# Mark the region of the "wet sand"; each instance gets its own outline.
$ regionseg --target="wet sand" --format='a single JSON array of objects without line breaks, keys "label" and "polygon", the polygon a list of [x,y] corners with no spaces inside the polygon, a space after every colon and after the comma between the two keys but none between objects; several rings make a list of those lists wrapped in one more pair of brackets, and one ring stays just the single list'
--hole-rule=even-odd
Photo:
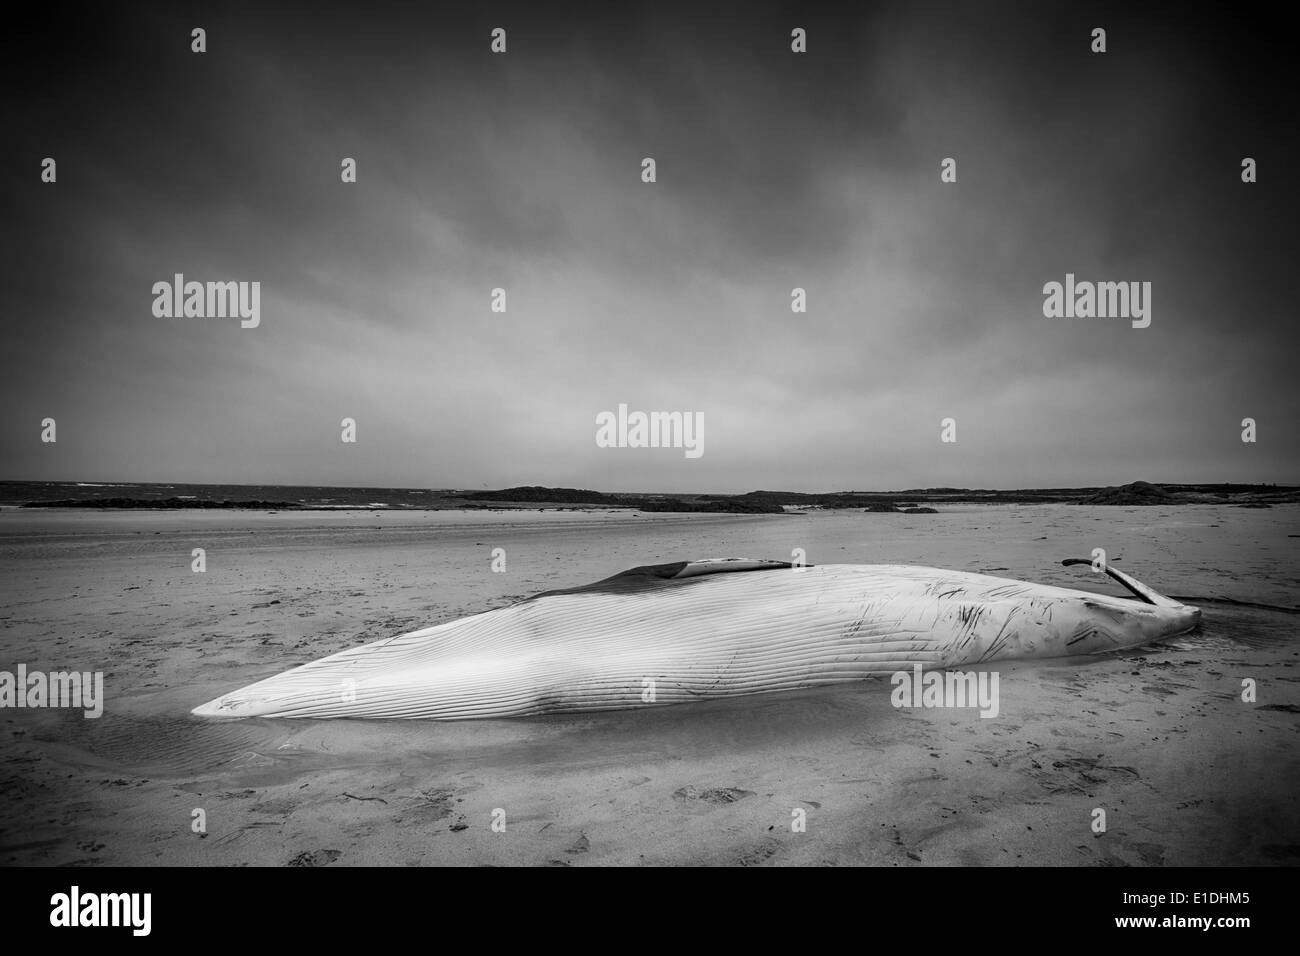
[{"label": "wet sand", "polygon": [[[1293,865],[1300,860],[1300,560],[1300,505],[1254,510],[1222,506],[1115,508],[1063,506],[953,506],[934,516],[830,512],[780,516],[648,515],[600,512],[97,513],[0,511],[0,669],[104,671],[105,715],[85,720],[79,711],[0,709],[0,862],[9,865],[683,864],[838,864]],[[1159,591],[1203,606],[1203,630],[1167,645],[1092,659],[1002,664],[1000,715],[985,720],[974,710],[895,710],[888,681],[585,717],[463,723],[257,720],[214,723],[189,716],[189,709],[221,693],[338,650],[511,602],[540,590],[583,584],[635,565],[723,555],[787,559],[799,547],[813,563],[917,563],[1121,594],[1114,584],[1058,562],[1094,549]],[[1258,682],[1257,703],[1241,701],[1242,679]],[[191,572],[192,548],[206,549],[207,571]],[[491,572],[492,550],[506,549],[506,572]],[[1094,808],[1106,810],[1107,832],[1093,834]],[[194,810],[203,810],[207,832],[194,832]],[[791,832],[801,810],[806,832]]]}]

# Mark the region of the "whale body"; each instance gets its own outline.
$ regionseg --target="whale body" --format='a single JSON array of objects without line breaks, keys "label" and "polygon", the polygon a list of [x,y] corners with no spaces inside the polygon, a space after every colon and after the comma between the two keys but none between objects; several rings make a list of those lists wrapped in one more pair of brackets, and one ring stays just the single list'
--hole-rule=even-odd
[{"label": "whale body", "polygon": [[442,719],[500,718],[629,708],[820,686],[906,670],[984,666],[1000,660],[1088,655],[1164,640],[1196,628],[1201,611],[1160,595],[1111,566],[1103,569],[1132,592],[1132,599],[959,571],[897,565],[808,565],[741,559],[714,559],[635,568],[594,584],[539,594],[523,602],[343,651],[242,688],[195,708],[193,714],[209,717],[421,718]]}]

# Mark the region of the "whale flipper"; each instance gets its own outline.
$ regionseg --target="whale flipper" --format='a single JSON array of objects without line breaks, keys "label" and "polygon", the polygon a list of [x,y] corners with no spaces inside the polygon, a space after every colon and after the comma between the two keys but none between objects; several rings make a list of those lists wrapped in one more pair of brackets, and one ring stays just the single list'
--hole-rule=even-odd
[{"label": "whale flipper", "polygon": [[[1159,607],[1176,608],[1184,606],[1160,594],[1153,589],[1115,568],[1108,563],[1104,563],[1102,570],[1109,576],[1123,585],[1138,598],[1146,603]],[[1062,566],[1073,566],[1081,564],[1093,565],[1091,560],[1082,558],[1071,558],[1062,560]]]}]

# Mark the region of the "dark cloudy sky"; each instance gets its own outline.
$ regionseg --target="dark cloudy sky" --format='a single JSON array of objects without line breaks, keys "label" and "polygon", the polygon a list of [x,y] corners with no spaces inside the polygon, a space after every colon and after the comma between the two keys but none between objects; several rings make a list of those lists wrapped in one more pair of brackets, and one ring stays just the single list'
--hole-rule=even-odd
[{"label": "dark cloudy sky", "polygon": [[[1218,7],[1073,4],[467,4],[320,5],[42,4],[38,22],[5,38],[0,478],[492,487],[531,483],[619,490],[882,489],[940,485],[1018,487],[1156,481],[1300,481],[1296,375],[1296,139],[1288,31],[1259,7],[1237,17]],[[261,281],[261,327],[245,330],[233,319],[155,319],[151,286],[179,271],[193,279]],[[1082,279],[1151,281],[1153,322],[1044,318],[1042,285],[1070,271]],[[618,407],[703,412],[705,453],[596,447],[595,415]],[[340,183],[342,157],[357,158],[359,183]],[[1108,53],[1089,52],[1092,27],[1108,29]],[[208,53],[189,52],[191,27],[207,29]],[[808,29],[808,54],[789,52],[793,27]],[[790,313],[793,286],[808,290],[808,314]],[[1239,181],[1244,156],[1259,161],[1259,183]],[[358,444],[340,442],[341,418],[357,419]],[[40,443],[42,418],[57,419],[58,444]],[[58,160],[57,184],[39,182],[43,157]],[[1240,420],[1257,419],[1259,443],[1242,444]],[[508,53],[491,54],[489,32],[508,30]],[[958,183],[940,183],[942,158],[957,159]],[[489,311],[492,288],[507,289],[508,313]],[[957,443],[939,442],[942,418],[957,419]],[[644,156],[657,159],[658,183],[640,182]]]}]

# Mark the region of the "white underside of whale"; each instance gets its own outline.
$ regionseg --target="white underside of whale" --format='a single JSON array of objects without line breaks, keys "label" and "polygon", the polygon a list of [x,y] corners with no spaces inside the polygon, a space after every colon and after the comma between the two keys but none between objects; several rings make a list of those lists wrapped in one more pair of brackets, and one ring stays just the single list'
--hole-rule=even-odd
[{"label": "white underside of whale", "polygon": [[213,717],[496,718],[642,707],[841,683],[913,668],[978,668],[1000,660],[1094,654],[1164,639],[1194,628],[1201,612],[1159,595],[1113,569],[1108,571],[1142,599],[1136,600],[971,573],[912,566],[825,565],[794,568],[774,562],[727,559],[636,569],[590,586],[544,594],[516,604],[344,651],[256,683],[195,708],[194,714]]}]

